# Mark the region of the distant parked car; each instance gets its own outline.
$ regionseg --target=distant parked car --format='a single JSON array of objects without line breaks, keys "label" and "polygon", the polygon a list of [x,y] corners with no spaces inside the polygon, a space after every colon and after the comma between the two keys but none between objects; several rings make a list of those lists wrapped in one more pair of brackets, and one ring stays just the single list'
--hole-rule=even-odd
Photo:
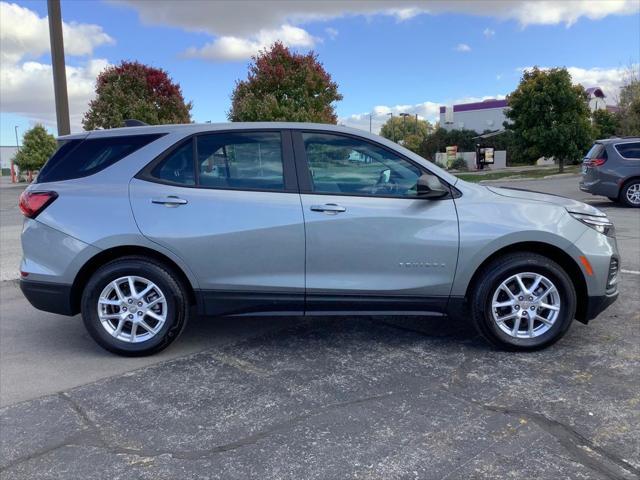
[{"label": "distant parked car", "polygon": [[593,194],[605,196],[615,202],[619,202],[631,207],[640,207],[640,137],[632,138],[614,138],[603,140],[598,140],[592,147],[583,160],[582,173],[582,179],[580,183],[580,190]]},{"label": "distant parked car", "polygon": [[31,304],[42,310],[69,315],[81,312],[88,332],[106,349],[124,355],[142,355],[160,351],[176,339],[194,310],[203,315],[222,316],[271,315],[350,315],[395,314],[430,316],[465,315],[488,341],[503,348],[528,350],[546,347],[561,338],[574,319],[587,323],[617,298],[619,259],[613,225],[601,210],[564,197],[466,183],[397,144],[366,132],[330,125],[283,123],[230,124],[146,126],[88,132],[60,138],[61,146],[21,197],[20,206],[26,218],[22,238],[21,288]]}]

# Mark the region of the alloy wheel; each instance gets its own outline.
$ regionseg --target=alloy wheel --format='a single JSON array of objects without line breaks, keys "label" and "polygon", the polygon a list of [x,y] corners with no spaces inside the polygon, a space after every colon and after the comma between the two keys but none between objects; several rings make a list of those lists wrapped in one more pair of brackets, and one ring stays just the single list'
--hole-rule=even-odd
[{"label": "alloy wheel", "polygon": [[102,326],[110,335],[119,340],[130,343],[137,343],[146,341],[151,339],[161,330],[167,319],[167,302],[164,294],[156,284],[145,278],[137,276],[125,276],[110,282],[103,290],[98,299],[98,316]]},{"label": "alloy wheel", "polygon": [[513,275],[500,284],[493,294],[491,307],[493,320],[501,331],[514,338],[534,338],[544,334],[553,326],[560,314],[561,304],[559,292],[553,282],[541,274],[530,272],[524,272]]},{"label": "alloy wheel", "polygon": [[640,205],[640,183],[636,183],[629,186],[626,191],[626,198],[628,202],[634,205]]}]

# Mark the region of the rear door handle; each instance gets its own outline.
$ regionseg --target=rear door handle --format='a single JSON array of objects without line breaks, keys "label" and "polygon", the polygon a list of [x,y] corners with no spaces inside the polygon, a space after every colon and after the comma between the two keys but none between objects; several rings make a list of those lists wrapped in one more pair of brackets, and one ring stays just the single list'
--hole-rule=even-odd
[{"label": "rear door handle", "polygon": [[189,203],[184,199],[180,198],[176,196],[168,196],[166,197],[158,197],[152,198],[151,203],[164,205],[168,207],[175,207]]},{"label": "rear door handle", "polygon": [[346,208],[336,204],[332,204],[317,205],[313,205],[310,207],[311,211],[322,212],[329,214],[335,214],[345,212]]}]

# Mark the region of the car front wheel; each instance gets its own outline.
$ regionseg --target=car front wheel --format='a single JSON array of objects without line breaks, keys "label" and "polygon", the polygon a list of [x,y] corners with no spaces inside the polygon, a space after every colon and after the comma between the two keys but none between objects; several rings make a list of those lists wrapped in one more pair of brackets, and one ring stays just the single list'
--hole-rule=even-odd
[{"label": "car front wheel", "polygon": [[514,350],[533,350],[543,348],[556,342],[566,333],[575,315],[576,307],[576,295],[574,286],[565,271],[555,262],[544,256],[531,253],[517,253],[496,259],[482,271],[471,298],[471,311],[473,322],[480,334],[492,344],[502,348]]},{"label": "car front wheel", "polygon": [[125,257],[108,263],[94,273],[85,287],[82,298],[82,315],[85,326],[94,340],[104,348],[114,353],[127,356],[140,356],[153,354],[165,348],[177,338],[186,324],[189,311],[188,298],[180,281],[172,271],[159,264],[142,257]]}]

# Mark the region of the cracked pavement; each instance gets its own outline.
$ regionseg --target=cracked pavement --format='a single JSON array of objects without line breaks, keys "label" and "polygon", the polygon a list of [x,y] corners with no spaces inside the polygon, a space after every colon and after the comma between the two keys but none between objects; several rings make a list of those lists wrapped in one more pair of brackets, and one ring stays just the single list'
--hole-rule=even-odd
[{"label": "cracked pavement", "polygon": [[[168,353],[149,359],[121,359],[100,351],[83,332],[78,317],[71,319],[36,312],[16,293],[14,284],[2,282],[2,329],[6,328],[8,315],[24,320],[30,342],[40,333],[38,322],[68,330],[40,344],[29,343],[12,330],[2,330],[2,362],[20,359],[24,367],[2,371],[3,406],[0,410],[0,478],[4,479],[235,479],[258,478],[299,479],[406,479],[513,478],[640,479],[640,275],[622,274],[621,299],[588,326],[575,322],[565,338],[547,350],[524,354],[495,351],[479,340],[464,321],[427,320],[407,317],[361,318],[318,318],[197,320],[187,328],[186,334]],[[626,224],[620,229],[631,233],[633,225]],[[21,385],[20,372],[29,380]],[[35,349],[44,349],[44,359]]]}]

